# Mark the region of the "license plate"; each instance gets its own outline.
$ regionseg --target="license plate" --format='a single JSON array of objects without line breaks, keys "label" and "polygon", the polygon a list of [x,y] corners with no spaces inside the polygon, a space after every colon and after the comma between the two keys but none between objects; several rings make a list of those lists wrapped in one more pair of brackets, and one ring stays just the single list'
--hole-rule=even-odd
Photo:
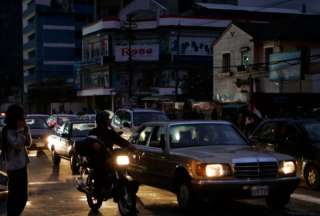
[{"label": "license plate", "polygon": [[256,197],[264,197],[268,195],[269,194],[269,190],[268,186],[253,186],[251,189],[251,196]]}]

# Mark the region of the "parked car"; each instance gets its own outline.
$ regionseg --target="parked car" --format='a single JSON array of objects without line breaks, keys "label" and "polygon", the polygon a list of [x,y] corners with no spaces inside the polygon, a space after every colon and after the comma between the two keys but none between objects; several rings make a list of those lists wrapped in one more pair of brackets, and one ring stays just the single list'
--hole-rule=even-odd
[{"label": "parked car", "polygon": [[116,111],[112,119],[112,123],[111,124],[114,129],[122,134],[122,137],[128,140],[134,131],[141,125],[146,122],[157,121],[168,121],[169,119],[165,113],[157,110],[149,109],[145,109],[134,108],[130,109],[120,109]]},{"label": "parked car", "polygon": [[47,146],[48,142],[48,138],[52,133],[53,135],[53,131],[50,129],[45,120],[42,116],[34,115],[27,115],[26,120],[26,122],[30,129],[30,131],[32,138],[32,143],[31,148],[43,148]]},{"label": "parked car", "polygon": [[64,123],[58,130],[56,135],[51,135],[48,140],[48,147],[52,154],[52,160],[54,164],[58,166],[62,157],[63,158],[70,160],[71,169],[74,174],[78,172],[79,168],[78,160],[74,156],[72,153],[75,142],[77,142],[87,137],[90,130],[96,127],[95,122],[87,120],[76,120],[70,121]]},{"label": "parked car", "polygon": [[304,178],[306,185],[313,189],[320,189],[320,122],[312,119],[273,119],[271,120],[267,120],[261,123],[253,133],[250,138],[252,144],[272,151],[288,154],[294,157],[298,160],[298,172],[301,177]]},{"label": "parked car", "polygon": [[265,197],[267,204],[271,207],[279,208],[284,206],[290,201],[290,194],[298,187],[299,179],[296,175],[296,167],[294,157],[277,153],[269,153],[265,151],[258,151],[250,146],[248,141],[234,125],[228,122],[220,121],[177,121],[173,122],[159,122],[143,124],[129,140],[137,148],[131,157],[131,163],[130,174],[138,183],[169,190],[176,193],[179,206],[182,210],[188,210],[199,201],[204,200],[211,202],[226,199],[253,198]]}]

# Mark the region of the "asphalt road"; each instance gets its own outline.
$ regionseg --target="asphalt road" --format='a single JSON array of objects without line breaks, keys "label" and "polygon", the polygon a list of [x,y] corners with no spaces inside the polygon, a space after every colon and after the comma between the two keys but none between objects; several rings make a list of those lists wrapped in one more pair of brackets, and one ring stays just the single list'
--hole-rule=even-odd
[{"label": "asphalt road", "polygon": [[[111,201],[105,202],[98,213],[91,212],[86,202],[85,196],[81,193],[77,191],[73,185],[73,177],[70,172],[69,161],[62,160],[59,169],[52,168],[52,164],[50,158],[50,153],[47,151],[31,152],[31,161],[29,171],[29,200],[22,216],[51,216],[55,215],[72,216],[108,216],[119,215],[116,204]],[[266,216],[316,216],[320,215],[320,192],[316,192],[306,189],[302,184],[293,195],[290,203],[287,208],[281,211],[274,211],[267,208],[263,200],[252,200],[236,201],[228,203],[223,206],[212,206],[199,210],[196,215],[212,215],[227,216],[231,215]],[[138,205],[139,215],[145,216],[149,215],[178,216],[186,215],[179,212],[174,194],[161,190],[145,186],[141,186],[138,194],[139,200]],[[5,216],[4,203],[0,203],[0,215]]]}]

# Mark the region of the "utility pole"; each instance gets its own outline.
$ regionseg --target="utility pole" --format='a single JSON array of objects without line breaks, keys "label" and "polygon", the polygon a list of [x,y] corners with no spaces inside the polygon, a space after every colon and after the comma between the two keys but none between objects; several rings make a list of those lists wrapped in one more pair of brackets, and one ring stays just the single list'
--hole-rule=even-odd
[{"label": "utility pole", "polygon": [[128,35],[128,67],[129,81],[129,85],[128,92],[129,100],[132,96],[132,83],[133,79],[132,62],[132,36],[133,38],[132,31],[132,17],[130,14],[127,19],[128,23],[127,33]]},{"label": "utility pole", "polygon": [[176,63],[175,68],[176,66],[175,73],[175,100],[177,103],[178,99],[178,97],[179,93],[178,95],[179,83],[179,76],[180,60],[180,44],[181,30],[181,26],[179,22],[177,32],[177,48],[176,59]]}]

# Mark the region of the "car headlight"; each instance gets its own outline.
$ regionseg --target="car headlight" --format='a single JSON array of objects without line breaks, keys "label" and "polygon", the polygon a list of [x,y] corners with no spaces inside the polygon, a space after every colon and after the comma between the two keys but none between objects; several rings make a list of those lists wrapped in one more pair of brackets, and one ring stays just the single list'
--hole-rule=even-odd
[{"label": "car headlight", "polygon": [[211,178],[217,178],[222,177],[229,176],[231,173],[229,165],[225,164],[202,164],[197,166],[197,175],[199,176]]},{"label": "car headlight", "polygon": [[124,155],[118,155],[116,158],[116,164],[119,166],[125,166],[130,164],[130,161],[128,156]]},{"label": "car headlight", "polygon": [[279,170],[280,174],[287,175],[292,175],[296,173],[296,166],[294,161],[282,161],[281,163],[280,161]]}]

